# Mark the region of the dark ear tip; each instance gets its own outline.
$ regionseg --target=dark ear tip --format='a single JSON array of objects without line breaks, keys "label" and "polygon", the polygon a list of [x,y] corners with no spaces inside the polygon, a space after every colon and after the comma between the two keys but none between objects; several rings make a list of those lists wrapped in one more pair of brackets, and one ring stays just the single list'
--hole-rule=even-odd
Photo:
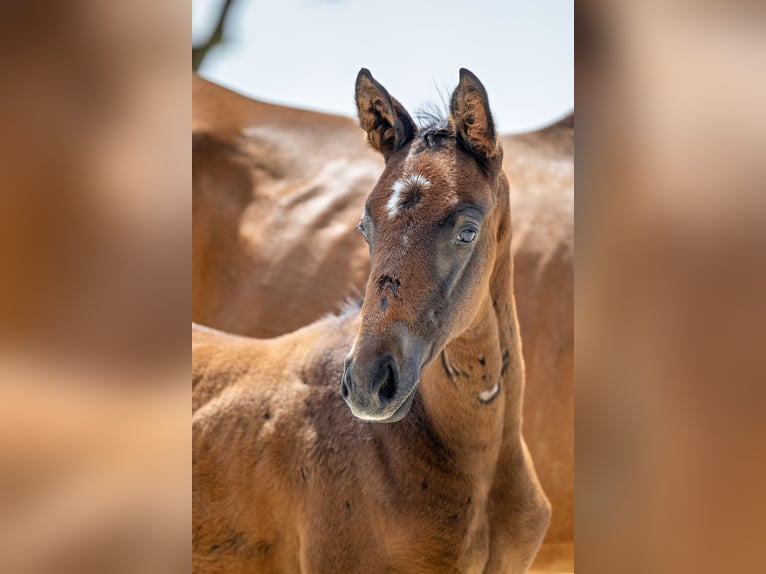
[{"label": "dark ear tip", "polygon": [[473,85],[479,86],[483,88],[483,84],[481,82],[475,74],[469,70],[465,68],[460,68],[459,71],[460,84],[469,83]]},{"label": "dark ear tip", "polygon": [[364,81],[374,81],[374,80],[370,72],[367,68],[361,68],[357,76],[356,80],[356,84],[359,85]]}]

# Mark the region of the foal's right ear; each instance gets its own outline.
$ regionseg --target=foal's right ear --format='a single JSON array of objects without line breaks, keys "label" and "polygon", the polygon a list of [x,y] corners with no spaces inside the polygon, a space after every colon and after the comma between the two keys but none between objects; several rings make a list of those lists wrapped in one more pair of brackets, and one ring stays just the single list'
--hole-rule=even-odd
[{"label": "foal's right ear", "polygon": [[390,96],[386,89],[377,82],[366,68],[362,68],[357,76],[355,93],[360,125],[367,133],[368,140],[372,147],[381,153],[386,160],[396,151],[413,138],[416,132],[416,127],[410,116],[404,108],[397,100]]}]

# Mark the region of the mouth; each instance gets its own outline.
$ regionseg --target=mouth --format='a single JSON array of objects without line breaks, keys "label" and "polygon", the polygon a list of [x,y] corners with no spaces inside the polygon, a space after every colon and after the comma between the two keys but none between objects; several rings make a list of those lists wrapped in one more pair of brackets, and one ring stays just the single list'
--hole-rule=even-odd
[{"label": "mouth", "polygon": [[351,402],[347,401],[353,415],[358,418],[367,422],[392,423],[402,420],[408,413],[414,400],[419,382],[419,379],[411,388],[408,393],[398,406],[392,411],[387,410],[379,414],[374,414],[367,412],[357,410]]},{"label": "mouth", "polygon": [[378,419],[377,422],[390,423],[397,422],[403,419],[408,414],[415,396],[418,384],[417,382],[411,390],[405,399],[388,418],[382,419]]}]

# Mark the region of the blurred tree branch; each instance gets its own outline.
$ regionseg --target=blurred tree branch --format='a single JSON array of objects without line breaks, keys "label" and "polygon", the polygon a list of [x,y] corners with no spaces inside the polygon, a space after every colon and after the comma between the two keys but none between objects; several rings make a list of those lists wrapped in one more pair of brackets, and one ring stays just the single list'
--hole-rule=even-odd
[{"label": "blurred tree branch", "polygon": [[207,40],[202,43],[192,47],[192,66],[194,71],[197,71],[208,53],[211,49],[222,42],[226,19],[230,8],[235,0],[224,0],[215,28]]}]

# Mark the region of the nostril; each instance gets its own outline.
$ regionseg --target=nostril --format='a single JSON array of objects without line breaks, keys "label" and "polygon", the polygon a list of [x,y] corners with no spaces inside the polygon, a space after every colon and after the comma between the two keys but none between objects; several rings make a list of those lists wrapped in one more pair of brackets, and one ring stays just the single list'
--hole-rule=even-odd
[{"label": "nostril", "polygon": [[386,366],[386,373],[385,378],[379,390],[379,396],[382,401],[389,401],[396,395],[397,384],[394,370],[390,364]]},{"label": "nostril", "polygon": [[349,395],[349,391],[348,386],[345,381],[343,381],[341,387],[341,392],[343,399],[347,399]]}]

